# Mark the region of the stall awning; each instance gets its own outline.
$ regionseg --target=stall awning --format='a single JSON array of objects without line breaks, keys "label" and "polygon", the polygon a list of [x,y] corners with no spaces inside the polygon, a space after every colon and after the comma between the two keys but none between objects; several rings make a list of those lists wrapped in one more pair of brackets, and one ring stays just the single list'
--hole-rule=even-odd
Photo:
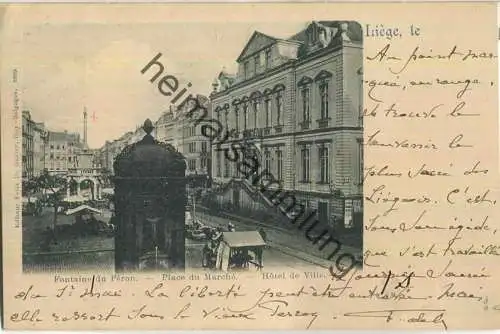
[{"label": "stall awning", "polygon": [[223,232],[223,241],[230,247],[240,247],[265,246],[266,244],[262,238],[259,232],[255,231],[243,231],[239,232]]},{"label": "stall awning", "polygon": [[114,195],[114,189],[112,188],[103,188],[102,191],[103,195],[104,194]]},{"label": "stall awning", "polygon": [[70,215],[80,213],[91,212],[101,214],[101,211],[97,209],[91,207],[87,205],[81,205],[73,209],[70,209],[66,211],[66,215]]},{"label": "stall awning", "polygon": [[74,196],[65,197],[63,201],[66,202],[84,202],[88,200],[89,199],[79,195],[72,195]]}]

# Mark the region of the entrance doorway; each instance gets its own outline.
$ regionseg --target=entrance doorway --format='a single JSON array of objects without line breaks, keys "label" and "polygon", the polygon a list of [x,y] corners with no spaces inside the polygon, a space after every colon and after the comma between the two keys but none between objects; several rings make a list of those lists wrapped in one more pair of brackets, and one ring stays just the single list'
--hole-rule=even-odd
[{"label": "entrance doorway", "polygon": [[321,224],[327,225],[329,223],[328,210],[328,202],[320,201],[318,203],[318,218]]}]

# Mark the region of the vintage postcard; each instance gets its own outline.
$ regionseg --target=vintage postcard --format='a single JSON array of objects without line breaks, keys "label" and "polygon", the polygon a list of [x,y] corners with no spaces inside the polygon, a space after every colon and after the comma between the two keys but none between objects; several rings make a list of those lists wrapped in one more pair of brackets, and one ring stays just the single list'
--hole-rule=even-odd
[{"label": "vintage postcard", "polygon": [[414,4],[282,4],[31,4],[3,6],[1,19],[1,93],[2,227],[5,328],[12,329],[416,329],[427,330],[500,328],[500,274],[499,171],[497,11],[496,3]]}]

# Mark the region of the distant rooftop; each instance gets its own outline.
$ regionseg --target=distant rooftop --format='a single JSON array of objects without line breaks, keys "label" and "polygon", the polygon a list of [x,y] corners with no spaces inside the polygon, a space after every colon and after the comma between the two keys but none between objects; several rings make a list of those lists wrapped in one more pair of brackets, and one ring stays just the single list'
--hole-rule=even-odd
[{"label": "distant rooftop", "polygon": [[68,141],[79,142],[80,136],[78,133],[58,132],[53,131],[49,131],[48,133],[49,137],[49,141]]}]

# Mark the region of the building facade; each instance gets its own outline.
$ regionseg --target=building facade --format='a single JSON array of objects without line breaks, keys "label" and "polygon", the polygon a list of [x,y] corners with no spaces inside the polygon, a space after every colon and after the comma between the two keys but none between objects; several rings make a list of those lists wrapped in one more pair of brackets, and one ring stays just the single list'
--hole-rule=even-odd
[{"label": "building facade", "polygon": [[[207,187],[211,176],[211,149],[209,139],[201,133],[201,128],[204,123],[195,124],[196,117],[189,117],[189,112],[196,107],[194,101],[188,99],[188,102],[178,106],[171,106],[170,110],[162,114],[155,124],[155,131],[154,135],[157,140],[171,145],[175,148],[185,157],[187,167],[186,174],[190,180],[189,184],[200,187]],[[196,98],[200,106],[207,108],[207,112],[210,113],[210,100],[205,96],[197,94]]]},{"label": "building facade", "polygon": [[114,174],[114,170],[113,165],[116,157],[125,147],[131,143],[135,137],[135,133],[140,131],[136,130],[135,132],[130,131],[124,134],[119,138],[115,140],[111,141],[106,141],[103,147],[99,150],[100,162],[102,168],[106,170],[112,174]]},{"label": "building facade", "polygon": [[[211,175],[211,150],[209,138],[202,134],[202,127],[204,123],[196,124],[196,118],[188,115],[190,111],[194,110],[195,106],[193,100],[178,108],[175,119],[179,130],[180,139],[178,149],[181,154],[185,157],[187,166],[186,173],[189,180],[189,184],[195,187],[201,187],[205,188],[209,186]],[[202,95],[197,95],[198,105],[207,109],[207,113],[210,113],[210,104],[208,98]]]},{"label": "building facade", "polygon": [[153,134],[157,140],[171,145],[177,149],[179,149],[180,142],[179,140],[181,139],[179,126],[177,120],[176,113],[176,109],[174,106],[170,106],[169,110],[163,113],[158,119],[155,123],[155,129]]},{"label": "building facade", "polygon": [[49,173],[54,174],[66,174],[70,168],[78,168],[78,155],[82,149],[82,145],[80,141],[80,135],[77,133],[69,133],[66,131],[62,132],[48,131],[48,140],[45,157],[45,166]]},{"label": "building facade", "polygon": [[24,109],[22,119],[22,165],[23,163],[22,175],[23,179],[27,179],[39,176],[43,171],[45,167],[45,154],[47,143],[47,133],[45,129],[44,123],[35,122],[32,118],[30,111]]},{"label": "building facade", "polygon": [[22,113],[22,179],[28,179],[34,177],[34,136],[35,122],[31,118],[31,113],[25,109]]},{"label": "building facade", "polygon": [[48,142],[48,132],[46,131],[44,123],[34,123],[33,136],[33,176],[35,177],[40,176],[43,172],[45,168],[46,163],[45,158],[46,160],[46,150]]},{"label": "building facade", "polygon": [[[231,143],[244,141],[256,147],[260,170],[268,170],[278,182],[283,190],[294,194],[295,198],[308,209],[315,210],[320,220],[332,225],[341,222],[347,226],[353,225],[353,216],[362,212],[363,149],[362,96],[362,28],[355,22],[322,21],[309,23],[306,28],[288,39],[279,39],[255,31],[238,58],[238,72],[233,76],[221,71],[211,96],[212,114],[227,130],[237,134],[220,148],[228,148]],[[222,185],[232,184],[234,188],[242,175],[235,163],[225,158],[223,153],[213,147],[212,169],[214,181]],[[255,204],[255,197],[245,193],[245,187],[235,188],[232,193],[228,187],[221,187],[226,190],[226,195],[219,196],[220,200],[239,206],[262,207]]]}]

